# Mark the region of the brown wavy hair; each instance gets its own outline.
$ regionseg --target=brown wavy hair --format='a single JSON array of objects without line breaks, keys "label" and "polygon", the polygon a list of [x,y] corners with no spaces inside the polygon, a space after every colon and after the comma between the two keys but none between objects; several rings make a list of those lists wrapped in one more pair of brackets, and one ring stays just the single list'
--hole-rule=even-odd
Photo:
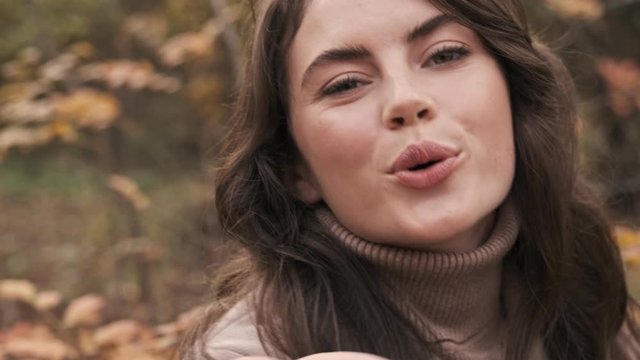
[{"label": "brown wavy hair", "polygon": [[[238,249],[234,260],[220,274],[213,307],[191,339],[198,337],[235,303],[251,294],[261,340],[278,353],[294,358],[327,351],[362,351],[396,359],[426,358],[430,348],[387,298],[369,264],[349,252],[321,226],[313,215],[313,207],[298,200],[290,185],[291,171],[299,156],[288,128],[288,101],[286,55],[304,15],[308,0],[267,0],[254,13],[254,36],[250,44],[246,69],[216,175],[215,199],[221,226],[226,236]],[[605,218],[577,169],[575,124],[576,116],[572,82],[562,62],[547,48],[531,37],[521,5],[515,0],[430,0],[433,5],[479,35],[487,49],[501,64],[509,84],[516,152],[516,171],[511,193],[522,219],[521,231],[515,246],[505,259],[520,275],[528,293],[510,324],[506,359],[525,359],[534,339],[542,338],[549,359],[605,359],[610,356],[616,335],[628,318],[629,298],[625,283],[622,263]]]}]

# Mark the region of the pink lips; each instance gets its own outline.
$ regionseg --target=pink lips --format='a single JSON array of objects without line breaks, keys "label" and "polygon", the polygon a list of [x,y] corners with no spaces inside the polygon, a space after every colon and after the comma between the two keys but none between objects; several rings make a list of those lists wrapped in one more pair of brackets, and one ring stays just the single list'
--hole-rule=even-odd
[{"label": "pink lips", "polygon": [[399,183],[405,186],[417,189],[422,189],[434,186],[448,177],[455,169],[459,162],[459,152],[455,150],[430,141],[426,141],[418,144],[411,145],[404,150],[392,165],[391,172],[397,179]]}]

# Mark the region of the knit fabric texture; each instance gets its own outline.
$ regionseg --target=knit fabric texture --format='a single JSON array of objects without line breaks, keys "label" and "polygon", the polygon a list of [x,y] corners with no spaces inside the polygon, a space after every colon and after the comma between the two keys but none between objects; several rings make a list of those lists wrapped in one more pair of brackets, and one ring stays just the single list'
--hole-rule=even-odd
[{"label": "knit fabric texture", "polygon": [[391,299],[402,313],[423,333],[426,340],[434,345],[441,359],[497,359],[504,358],[506,322],[506,309],[503,287],[503,259],[515,243],[519,229],[519,220],[512,205],[505,203],[497,212],[493,230],[485,242],[472,251],[458,253],[421,251],[370,242],[355,235],[337,221],[334,215],[327,209],[318,210],[317,215],[321,222],[330,229],[333,234],[357,254],[372,263],[378,271]]},{"label": "knit fabric texture", "polygon": [[[505,350],[509,315],[517,311],[517,305],[526,294],[518,273],[503,264],[505,256],[515,244],[519,229],[519,221],[516,211],[509,203],[504,203],[498,211],[491,235],[480,246],[472,251],[461,253],[419,251],[373,243],[358,237],[342,226],[328,209],[318,209],[317,216],[327,228],[350,249],[373,264],[381,275],[381,282],[390,298],[404,315],[424,335],[424,339],[434,344],[435,352],[431,358],[446,360],[497,360],[506,359]],[[246,301],[240,301],[208,331],[203,343],[207,359],[234,360],[244,356],[264,356],[269,353],[260,340],[253,310]],[[626,325],[621,330],[613,346],[612,360],[640,360],[640,346]],[[533,339],[532,349],[527,356],[527,360],[546,360],[541,339]]]}]

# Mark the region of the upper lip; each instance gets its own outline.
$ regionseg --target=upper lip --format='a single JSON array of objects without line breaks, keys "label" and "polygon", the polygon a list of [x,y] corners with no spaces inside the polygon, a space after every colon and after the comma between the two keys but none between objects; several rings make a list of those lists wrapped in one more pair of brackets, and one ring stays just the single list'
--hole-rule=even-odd
[{"label": "upper lip", "polygon": [[397,157],[392,166],[390,172],[393,173],[409,170],[414,167],[432,162],[437,162],[448,158],[457,156],[459,152],[452,148],[430,141],[424,141],[419,143],[410,145]]}]

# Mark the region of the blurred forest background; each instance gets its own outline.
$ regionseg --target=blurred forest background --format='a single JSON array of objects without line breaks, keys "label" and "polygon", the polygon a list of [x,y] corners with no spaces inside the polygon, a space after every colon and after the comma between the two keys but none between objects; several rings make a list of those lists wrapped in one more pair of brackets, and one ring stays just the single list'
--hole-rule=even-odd
[{"label": "blurred forest background", "polygon": [[[220,260],[220,237],[210,196],[217,144],[224,135],[238,71],[242,67],[243,25],[248,13],[246,3],[240,0],[0,0],[0,359],[166,359],[209,291],[208,281]],[[640,272],[633,267],[640,264],[640,83],[640,0],[527,0],[530,20],[539,35],[563,56],[579,88],[581,120],[579,129],[584,170],[597,185],[615,222],[617,238],[624,251],[632,293],[640,299]]]}]

